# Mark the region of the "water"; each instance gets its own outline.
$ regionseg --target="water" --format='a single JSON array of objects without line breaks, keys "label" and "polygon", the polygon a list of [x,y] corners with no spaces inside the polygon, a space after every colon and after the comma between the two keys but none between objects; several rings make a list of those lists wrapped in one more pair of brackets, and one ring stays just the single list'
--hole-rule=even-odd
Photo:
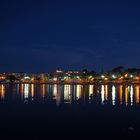
[{"label": "water", "polygon": [[23,138],[30,139],[35,138],[39,139],[45,137],[46,139],[50,137],[52,138],[56,137],[57,139],[61,138],[65,138],[67,136],[76,138],[85,137],[86,139],[91,137],[92,139],[97,138],[110,138],[112,139],[119,138],[119,139],[128,137],[134,139],[139,136],[140,126],[140,85],[126,85],[128,84],[120,85],[112,85],[114,84],[104,85],[63,85],[53,84],[55,85],[41,84],[0,84],[0,121],[1,127],[0,131],[1,137],[7,138]]},{"label": "water", "polygon": [[5,84],[7,85],[1,84],[0,87],[0,103],[12,103],[10,102],[17,103],[32,104],[36,103],[40,103],[40,104],[52,102],[58,107],[65,104],[78,104],[85,105],[89,104],[90,105],[95,104],[102,105],[117,106],[121,105],[122,106],[139,106],[140,102],[140,85],[88,85],[61,85],[53,84],[55,85],[41,84]]}]

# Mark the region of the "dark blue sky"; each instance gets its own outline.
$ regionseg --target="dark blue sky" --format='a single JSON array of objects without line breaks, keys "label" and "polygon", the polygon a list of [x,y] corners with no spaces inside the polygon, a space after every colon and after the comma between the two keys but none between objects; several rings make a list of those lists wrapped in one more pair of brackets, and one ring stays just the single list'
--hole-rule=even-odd
[{"label": "dark blue sky", "polygon": [[0,71],[26,71],[28,72],[51,71],[57,68],[61,68],[66,70],[71,69],[79,70],[85,68],[99,70],[103,68],[106,70],[118,66],[122,65],[126,67],[140,67],[140,6],[140,2],[132,0],[131,1],[115,0],[110,1],[96,0],[48,0],[44,1],[40,0],[36,1],[37,0],[0,0],[0,65]]}]

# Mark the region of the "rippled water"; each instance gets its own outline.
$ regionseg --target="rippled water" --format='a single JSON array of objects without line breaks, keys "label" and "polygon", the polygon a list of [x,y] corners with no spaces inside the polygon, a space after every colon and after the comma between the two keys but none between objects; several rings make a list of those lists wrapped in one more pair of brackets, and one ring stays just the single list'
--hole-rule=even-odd
[{"label": "rippled water", "polygon": [[138,106],[140,102],[140,85],[61,85],[53,84],[55,85],[41,84],[1,84],[0,87],[0,103],[16,102],[28,104],[37,103],[41,103],[39,104],[52,102],[58,106],[59,106],[63,104],[89,104],[106,105],[115,106],[119,105],[126,106]]}]

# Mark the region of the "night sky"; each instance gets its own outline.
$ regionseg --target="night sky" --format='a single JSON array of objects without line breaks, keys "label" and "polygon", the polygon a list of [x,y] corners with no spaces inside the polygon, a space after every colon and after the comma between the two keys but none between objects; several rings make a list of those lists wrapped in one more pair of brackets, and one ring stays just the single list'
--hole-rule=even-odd
[{"label": "night sky", "polygon": [[102,0],[63,0],[37,0],[39,1],[33,0],[0,0],[0,67],[0,71],[14,71],[18,72],[22,71],[31,72],[49,72],[59,68],[65,70],[79,70],[86,68],[90,70],[96,70],[98,71],[102,69],[106,70],[111,69],[117,66],[134,67],[140,68],[140,2],[132,0],[131,1],[115,0],[110,1]]}]

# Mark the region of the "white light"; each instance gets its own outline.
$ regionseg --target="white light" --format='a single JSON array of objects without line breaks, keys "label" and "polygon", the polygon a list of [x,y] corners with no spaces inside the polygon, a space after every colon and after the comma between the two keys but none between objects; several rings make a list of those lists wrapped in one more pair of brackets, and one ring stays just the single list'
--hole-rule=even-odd
[{"label": "white light", "polygon": [[115,105],[116,91],[115,86],[112,86],[112,105]]},{"label": "white light", "polygon": [[89,94],[93,94],[94,85],[89,85]]},{"label": "white light", "polygon": [[64,71],[58,70],[56,70],[56,73],[62,73]]},{"label": "white light", "polygon": [[57,78],[53,78],[54,81],[57,81]]},{"label": "white light", "polygon": [[111,78],[116,79],[116,76],[114,75],[111,76],[113,77]]},{"label": "white light", "polygon": [[131,106],[133,105],[133,96],[134,92],[133,91],[133,87],[131,85],[130,90],[130,94]]},{"label": "white light", "polygon": [[105,89],[103,84],[101,87],[101,103],[104,104],[105,98]]},{"label": "white light", "polygon": [[103,75],[101,75],[101,78],[105,78],[105,76]]},{"label": "white light", "polygon": [[81,98],[82,94],[82,85],[77,85],[76,98],[79,99]]},{"label": "white light", "polygon": [[54,99],[56,99],[58,91],[58,87],[57,84],[54,84],[53,87],[53,93]]},{"label": "white light", "polygon": [[24,79],[30,79],[30,77],[29,76],[25,76]]},{"label": "white light", "polygon": [[24,87],[24,97],[26,100],[29,96],[29,84],[25,84]]},{"label": "white light", "polygon": [[71,86],[69,85],[64,85],[64,100],[70,101],[71,97]]}]

